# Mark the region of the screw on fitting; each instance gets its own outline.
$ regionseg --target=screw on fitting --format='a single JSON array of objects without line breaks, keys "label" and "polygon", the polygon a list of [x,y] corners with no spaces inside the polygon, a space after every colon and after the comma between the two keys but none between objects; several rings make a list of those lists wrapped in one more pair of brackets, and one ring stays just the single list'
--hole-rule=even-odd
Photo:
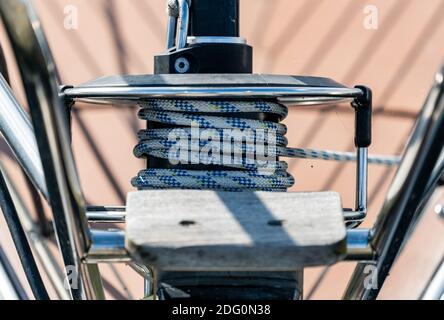
[{"label": "screw on fitting", "polygon": [[180,74],[187,73],[190,69],[190,65],[189,61],[185,58],[183,57],[179,57],[175,62],[175,69],[177,73],[182,73]]}]

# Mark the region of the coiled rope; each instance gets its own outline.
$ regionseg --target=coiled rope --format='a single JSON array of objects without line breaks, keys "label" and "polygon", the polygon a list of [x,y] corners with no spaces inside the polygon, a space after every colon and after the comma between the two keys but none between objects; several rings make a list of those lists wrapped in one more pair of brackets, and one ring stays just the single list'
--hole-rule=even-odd
[{"label": "coiled rope", "polygon": [[[133,178],[132,184],[139,189],[208,189],[230,191],[260,190],[265,191],[284,191],[294,184],[294,178],[287,172],[288,166],[286,162],[278,161],[280,157],[331,160],[344,162],[356,161],[355,153],[295,148],[289,148],[285,136],[287,129],[283,123],[250,119],[245,115],[258,113],[273,115],[282,121],[287,115],[288,108],[280,104],[268,101],[219,101],[160,99],[153,99],[140,102],[139,118],[147,121],[165,124],[166,128],[140,130],[138,136],[140,141],[134,150],[135,156],[140,158],[148,156],[172,160],[181,163],[190,164],[219,165],[223,168],[209,170],[165,169],[150,168],[140,171],[137,177]],[[390,166],[397,165],[400,159],[395,156],[369,156],[368,163]],[[244,136],[250,136],[250,140],[233,140],[231,135],[227,135],[226,130],[236,130]],[[228,144],[230,152],[223,152],[222,148],[214,148],[208,153],[208,145],[215,147],[214,136],[222,137],[220,141],[224,149]],[[193,130],[210,132],[213,139],[202,139],[200,134],[193,136]],[[187,152],[179,152],[178,141],[185,136]],[[258,157],[258,141],[264,141],[263,157]]]}]

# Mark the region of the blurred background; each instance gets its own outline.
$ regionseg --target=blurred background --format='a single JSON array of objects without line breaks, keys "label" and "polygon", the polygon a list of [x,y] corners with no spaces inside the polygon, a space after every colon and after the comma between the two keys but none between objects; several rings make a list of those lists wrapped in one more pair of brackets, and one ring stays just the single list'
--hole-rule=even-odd
[{"label": "blurred background", "polygon": [[[326,76],[349,86],[360,84],[372,87],[374,95],[374,139],[370,152],[378,154],[400,154],[432,82],[434,75],[444,60],[444,0],[241,0],[241,34],[254,49],[254,73],[265,73]],[[141,74],[153,72],[153,56],[164,49],[166,26],[165,0],[34,0],[64,85],[76,85],[101,76],[119,74]],[[137,109],[119,106],[101,107],[79,104],[73,114],[73,146],[84,193],[90,205],[123,205],[127,192],[133,190],[129,181],[145,164],[131,154],[136,141],[136,132],[145,125],[136,116]],[[433,208],[444,201],[444,195],[438,190],[382,289],[380,299],[418,299],[426,282],[444,255],[444,221],[435,214]],[[290,146],[347,151],[353,151],[354,112],[347,104],[333,107],[293,107],[286,121]],[[292,191],[334,190],[342,194],[344,206],[350,207],[354,204],[355,165],[311,160],[289,160],[290,170],[297,181]],[[343,262],[329,268],[312,268],[305,271],[305,297],[311,299],[340,299],[355,264]],[[103,265],[104,283],[109,299],[141,298],[143,286],[143,280],[126,265]],[[391,168],[370,166],[369,181],[370,213],[363,227],[370,227],[375,220],[395,171]],[[12,174],[26,201],[30,200],[21,175],[5,144],[0,144],[1,158]],[[6,52],[14,90],[25,103],[11,52],[1,27],[0,41]],[[0,244],[16,265],[21,277],[22,273],[4,222],[0,220]],[[72,5],[78,12],[78,28],[65,29],[65,19]],[[369,5],[377,9],[378,18],[373,29],[366,25]]]}]

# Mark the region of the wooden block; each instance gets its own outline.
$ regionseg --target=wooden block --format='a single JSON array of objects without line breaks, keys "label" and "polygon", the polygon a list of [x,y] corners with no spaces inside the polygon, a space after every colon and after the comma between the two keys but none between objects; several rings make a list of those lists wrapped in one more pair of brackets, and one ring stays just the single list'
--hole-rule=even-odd
[{"label": "wooden block", "polygon": [[155,190],[129,193],[127,202],[126,243],[128,251],[140,262],[167,271],[292,271],[307,266],[327,265],[336,262],[345,255],[346,243],[346,230],[344,226],[342,206],[339,194],[332,192],[310,193],[224,192],[180,190]]}]

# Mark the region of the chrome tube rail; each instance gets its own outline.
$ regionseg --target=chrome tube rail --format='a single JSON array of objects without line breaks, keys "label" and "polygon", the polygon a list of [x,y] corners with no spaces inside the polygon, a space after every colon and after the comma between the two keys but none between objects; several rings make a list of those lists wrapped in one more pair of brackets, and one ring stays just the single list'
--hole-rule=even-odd
[{"label": "chrome tube rail", "polygon": [[179,17],[178,22],[179,28],[177,36],[177,41],[176,46],[178,50],[185,48],[187,44],[187,39],[189,24],[189,12],[191,0],[178,0],[179,8]]},{"label": "chrome tube rail", "polygon": [[0,300],[27,300],[28,298],[20,282],[16,276],[12,267],[3,250],[1,246],[0,247]]},{"label": "chrome tube rail", "polygon": [[36,256],[45,275],[51,284],[58,298],[64,300],[70,300],[70,295],[64,284],[64,278],[63,273],[60,269],[58,263],[55,258],[51,253],[49,246],[51,240],[47,237],[43,237],[37,223],[33,219],[25,204],[19,194],[14,184],[10,178],[6,168],[0,161],[0,170],[3,174],[5,180],[14,203],[21,222],[28,239],[32,239],[29,242],[33,252]]},{"label": "chrome tube rail", "polygon": [[0,73],[0,125],[2,134],[21,166],[35,186],[47,200],[48,194],[45,178],[35,135],[30,119],[18,102],[7,83]]},{"label": "chrome tube rail", "polygon": [[375,258],[375,253],[370,243],[371,235],[371,229],[354,229],[352,230],[347,230],[347,254],[345,259],[349,261],[373,261]]},{"label": "chrome tube rail", "polygon": [[[38,147],[33,127],[28,115],[24,110],[17,100],[9,86],[0,73],[0,130],[5,140],[12,151],[19,164],[23,168],[37,190],[48,200],[48,192]],[[86,214],[89,222],[117,223],[125,221],[125,208],[110,208],[102,207],[100,210],[96,209],[87,210]]]},{"label": "chrome tube rail", "polygon": [[[349,88],[343,87],[289,86],[270,85],[266,86],[253,85],[245,86],[216,85],[212,86],[190,86],[184,85],[180,86],[160,85],[153,86],[145,85],[126,85],[90,85],[75,87],[63,87],[63,94],[66,98],[76,101],[82,101],[90,103],[103,104],[118,102],[130,104],[140,99],[147,98],[222,98],[230,99],[241,98],[273,98],[286,105],[310,105],[352,102],[365,97],[362,87]],[[367,213],[368,156],[368,147],[357,147],[356,198],[355,209],[343,212],[349,228],[355,228],[363,221]],[[102,217],[96,217],[89,215],[93,218],[102,219]]]},{"label": "chrome tube rail", "polygon": [[364,214],[364,218],[367,211],[368,205],[367,199],[368,187],[368,148],[358,148],[357,153],[357,178],[356,176],[357,181],[356,186],[357,184],[356,197],[356,210],[359,212]]},{"label": "chrome tube rail", "polygon": [[[187,38],[189,22],[189,15],[191,0],[178,0],[175,2],[168,2],[168,18],[166,42],[166,49],[169,50],[174,47],[178,50],[184,48],[187,43]],[[179,26],[179,30],[177,30],[177,26]]]},{"label": "chrome tube rail", "polygon": [[91,207],[87,207],[86,215],[89,223],[124,223],[126,219],[125,207],[93,207],[89,206]]},{"label": "chrome tube rail", "polygon": [[10,190],[4,177],[2,172],[0,172],[0,207],[9,230],[10,235],[12,239],[28,283],[31,289],[33,296],[38,300],[49,300],[49,295],[45,284],[39,270],[25,231],[17,211],[16,206],[11,195]]},{"label": "chrome tube rail", "polygon": [[142,98],[225,98],[229,99],[240,98],[276,98],[284,104],[296,104],[301,105],[317,103],[337,103],[352,100],[362,95],[362,90],[355,88],[313,87],[286,87],[278,86],[274,87],[254,86],[219,86],[211,87],[179,86],[125,87],[95,86],[97,87],[75,87],[71,88],[67,87],[63,92],[66,97],[70,99],[86,100],[89,102],[100,102],[112,100],[121,100],[125,101],[138,100]]},{"label": "chrome tube rail", "polygon": [[374,248],[376,255],[375,266],[377,273],[377,281],[376,286],[366,286],[366,279],[369,275],[365,271],[367,265],[364,261],[357,266],[344,295],[344,299],[361,299],[368,300],[376,298],[394,262],[412,231],[423,209],[431,194],[432,186],[441,174],[444,166],[442,154],[444,143],[444,67],[437,73],[433,85],[407,145],[400,166],[388,192],[386,200],[382,208],[375,225],[371,232],[370,245]]},{"label": "chrome tube rail", "polygon": [[71,149],[66,116],[63,104],[59,97],[58,86],[59,82],[56,68],[39,21],[29,0],[2,0],[0,4],[0,14],[17,60],[28,101],[31,106],[30,110],[42,161],[46,163],[44,171],[49,198],[52,209],[58,242],[64,259],[65,266],[74,266],[80,282],[80,286],[70,286],[73,299],[98,299],[105,298],[97,266],[84,264],[82,260],[91,245],[91,239],[84,210],[85,206],[77,176]]},{"label": "chrome tube rail", "polygon": [[444,257],[437,267],[431,278],[429,280],[421,296],[421,300],[444,300]]}]

